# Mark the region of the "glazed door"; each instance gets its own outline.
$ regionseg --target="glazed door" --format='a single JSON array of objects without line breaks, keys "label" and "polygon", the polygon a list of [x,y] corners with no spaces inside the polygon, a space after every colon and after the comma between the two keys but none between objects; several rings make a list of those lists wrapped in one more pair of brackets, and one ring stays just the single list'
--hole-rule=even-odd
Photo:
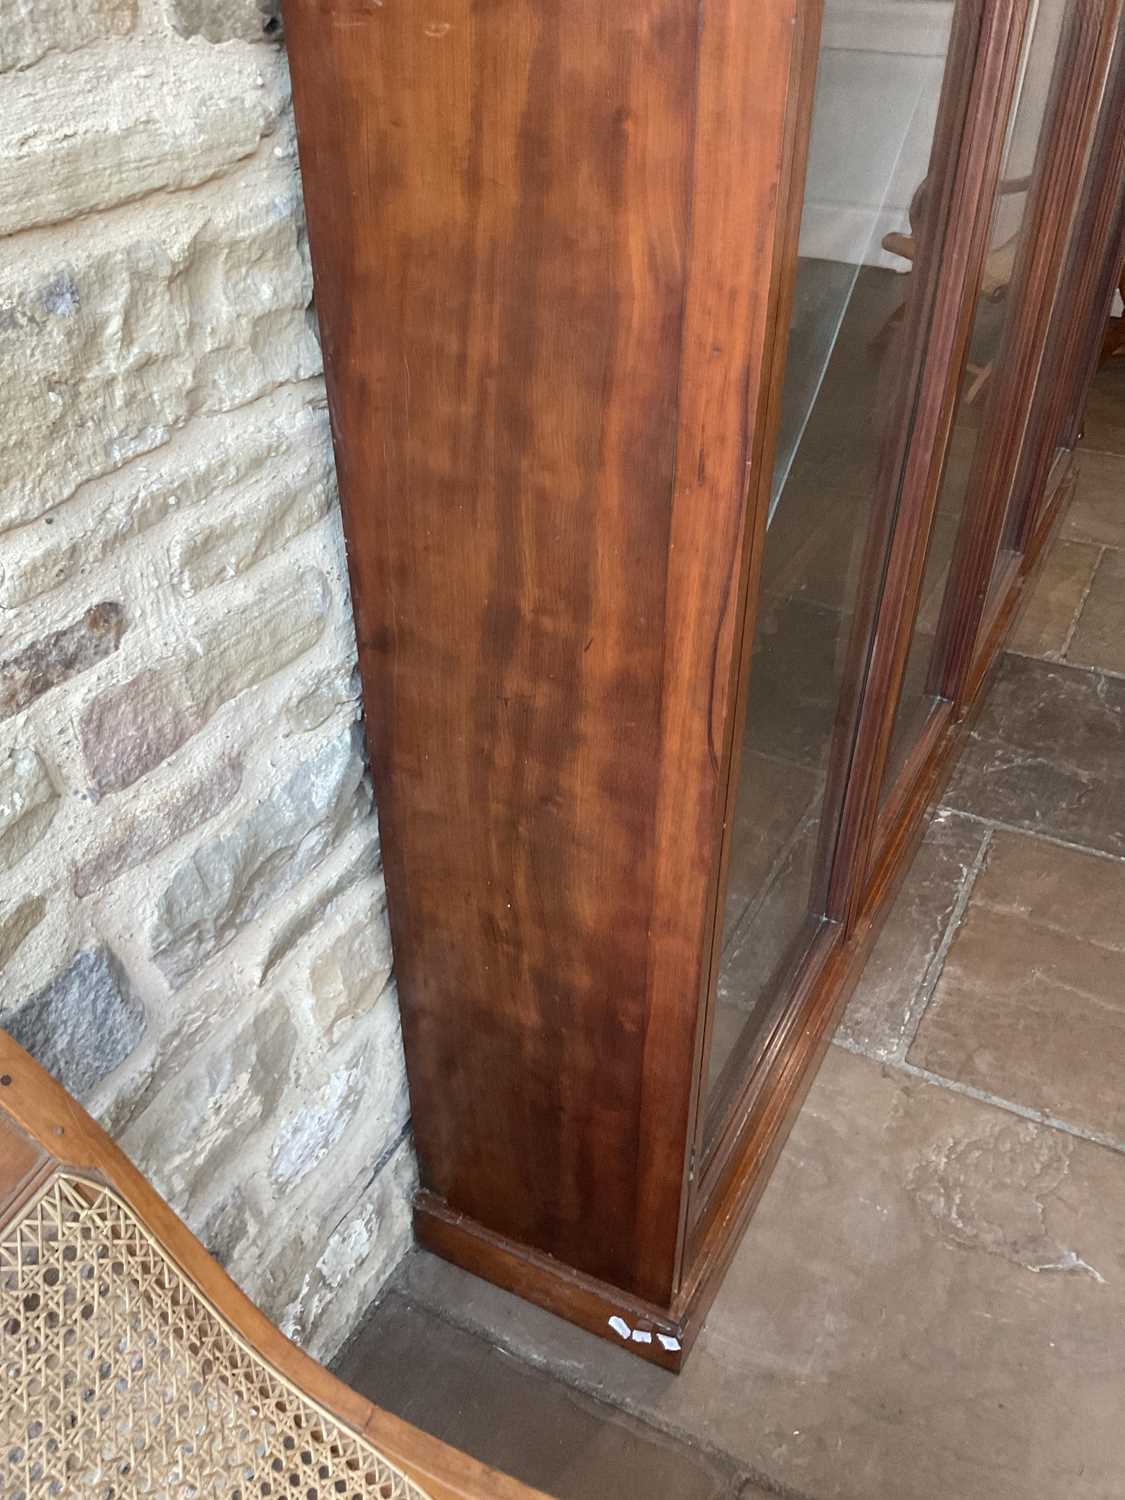
[{"label": "glazed door", "polygon": [[1043,422],[1030,396],[1057,365],[1045,342],[1082,180],[1095,154],[1093,113],[1104,86],[1117,7],[1098,0],[987,0],[876,10],[830,0],[822,29],[781,409],[760,572],[760,593],[744,686],[745,726],[732,759],[725,902],[714,954],[699,1129],[697,1205],[706,1205],[760,1086],[801,1025],[803,1001],[858,917],[907,788],[919,785],[969,674],[989,590],[1006,593],[1022,523],[1017,472]]},{"label": "glazed door", "polygon": [[1095,0],[1039,0],[1029,19],[999,175],[989,212],[986,251],[973,290],[970,323],[920,592],[882,787],[885,836],[916,775],[924,768],[926,752],[973,671],[982,672],[987,661],[978,654],[1013,579],[1026,536],[1027,501],[1041,494],[1047,476],[1037,462],[1045,402],[1053,402],[1068,371],[1060,349],[1048,349],[1048,328],[1058,344],[1064,331],[1051,317],[1066,282],[1059,274],[1082,183],[1091,165],[1093,135],[1091,109],[1101,96],[1107,58],[1107,25],[1117,12]]},{"label": "glazed door", "polygon": [[701,1147],[706,1159],[741,1110],[756,1064],[783,1033],[801,985],[838,937],[840,830],[859,713],[953,204],[955,177],[986,7],[974,0],[873,10],[830,0],[822,26],[780,421],[769,492],[758,501],[769,506],[745,701],[745,728],[732,759],[726,898],[713,966],[715,978],[707,1051]]},{"label": "glazed door", "polygon": [[1014,553],[1022,553],[1044,520],[1049,520],[1053,501],[1068,452],[1077,440],[1076,424],[1088,378],[1101,349],[1122,264],[1121,229],[1125,190],[1125,30],[1118,24],[1095,129],[1091,129],[1081,193],[1070,220],[1063,263],[1024,450],[1006,518],[1003,548]]}]

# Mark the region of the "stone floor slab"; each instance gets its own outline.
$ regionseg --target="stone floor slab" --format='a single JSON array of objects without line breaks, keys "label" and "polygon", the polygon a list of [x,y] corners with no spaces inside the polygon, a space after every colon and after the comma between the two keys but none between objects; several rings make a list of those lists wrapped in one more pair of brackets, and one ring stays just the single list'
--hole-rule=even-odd
[{"label": "stone floor slab", "polygon": [[997,666],[984,706],[952,776],[944,803],[958,810],[1117,855],[1125,855],[1125,681],[1070,667],[1007,654]]},{"label": "stone floor slab", "polygon": [[654,1423],[731,1455],[765,1488],[819,1500],[1119,1500],[1125,1463],[1120,1328],[1125,1316],[1125,1156],[832,1047],[683,1374],[674,1378],[428,1256],[413,1256],[408,1275],[415,1290],[519,1355]]},{"label": "stone floor slab", "polygon": [[1084,448],[1125,455],[1125,358],[1117,357],[1101,370],[1095,378],[1088,400],[1084,424]]},{"label": "stone floor slab", "polygon": [[988,831],[976,821],[942,809],[931,822],[861,978],[852,995],[839,1028],[839,1037],[880,1060],[894,1058],[908,1039],[917,998],[955,912],[963,888]]},{"label": "stone floor slab", "polygon": [[1125,1093],[1120,1086],[1125,1049],[1125,864],[1021,835],[997,833],[992,840],[987,867],[976,883],[964,921],[948,953],[940,979],[909,1055],[918,1066],[1055,1118],[1085,1132],[1125,1141]]},{"label": "stone floor slab", "polygon": [[1081,456],[1079,478],[1061,533],[1064,538],[1120,548],[1125,547],[1125,466],[1120,455],[1084,451]]},{"label": "stone floor slab", "polygon": [[1060,539],[1053,545],[1045,559],[1029,598],[1009,641],[1009,649],[1020,654],[1058,660],[1062,658],[1070,641],[1071,629],[1081,610],[1103,550],[1095,544]]},{"label": "stone floor slab", "polygon": [[745,1488],[735,1465],[645,1424],[515,1360],[479,1336],[451,1325],[433,1312],[392,1293],[381,1304],[336,1364],[336,1374],[379,1406],[559,1500],[723,1500],[755,1500],[762,1492]]},{"label": "stone floor slab", "polygon": [[1068,662],[1125,675],[1125,551],[1106,548],[1092,580],[1089,595],[1081,612],[1067,656]]}]

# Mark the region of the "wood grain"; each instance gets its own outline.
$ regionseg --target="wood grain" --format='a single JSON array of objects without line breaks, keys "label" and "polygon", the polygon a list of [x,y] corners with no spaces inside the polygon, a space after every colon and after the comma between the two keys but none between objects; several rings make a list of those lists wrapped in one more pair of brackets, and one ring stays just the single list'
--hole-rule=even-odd
[{"label": "wood grain", "polygon": [[[53,1169],[50,1157],[7,1116],[0,1112],[0,1222],[4,1222],[35,1189],[46,1173]],[[11,1085],[0,1082],[0,1092]]]},{"label": "wood grain", "polygon": [[415,1218],[419,1241],[424,1247],[467,1270],[541,1306],[615,1345],[627,1344],[631,1352],[666,1369],[678,1373],[684,1357],[684,1330],[669,1309],[640,1300],[563,1265],[558,1261],[494,1233],[453,1210],[431,1194],[423,1192],[418,1195]]},{"label": "wood grain", "polygon": [[795,0],[766,0],[748,28],[737,0],[651,0],[616,8],[594,0],[444,0],[430,7],[291,0],[286,19],[313,254],[418,1147],[425,1185],[459,1213],[634,1295],[668,1301],[678,1276],[694,1093],[692,1069],[722,830],[731,656],[744,595],[747,476],[761,437],[782,244],[775,228],[788,138]]},{"label": "wood grain", "polygon": [[427,1186],[476,1220],[623,1285],[636,1262],[636,1187],[646,979],[661,731],[660,692],[686,247],[695,37],[690,6],[670,2],[612,9],[588,0],[536,3],[355,6],[333,3],[291,4],[287,22],[340,484],[347,520],[357,629],[419,1153]]}]

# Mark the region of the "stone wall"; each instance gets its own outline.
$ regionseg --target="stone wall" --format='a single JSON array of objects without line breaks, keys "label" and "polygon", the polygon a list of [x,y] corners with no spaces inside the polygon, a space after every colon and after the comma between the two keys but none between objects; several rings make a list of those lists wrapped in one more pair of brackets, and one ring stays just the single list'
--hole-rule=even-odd
[{"label": "stone wall", "polygon": [[1,0],[0,34],[0,652],[0,1019],[82,1098],[264,1309],[317,1355],[332,1353],[407,1246],[414,1167],[375,818],[361,744],[352,630],[279,18],[249,0]]}]

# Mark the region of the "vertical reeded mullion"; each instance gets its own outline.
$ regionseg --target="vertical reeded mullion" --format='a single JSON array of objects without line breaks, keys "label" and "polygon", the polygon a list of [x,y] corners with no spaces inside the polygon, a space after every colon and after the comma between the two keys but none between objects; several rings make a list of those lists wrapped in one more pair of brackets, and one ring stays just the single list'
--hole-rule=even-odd
[{"label": "vertical reeded mullion", "polygon": [[950,224],[940,255],[925,365],[915,407],[902,474],[895,533],[880,599],[880,610],[860,715],[833,874],[832,907],[849,926],[863,903],[882,784],[919,598],[928,542],[936,510],[945,448],[949,437],[961,368],[965,357],[977,286],[986,251],[991,205],[1000,168],[1006,116],[1015,84],[1027,17],[1027,0],[987,0],[981,16],[978,43],[970,65],[969,94],[958,159],[952,174]]},{"label": "vertical reeded mullion", "polygon": [[965,516],[956,543],[934,647],[931,687],[940,696],[959,703],[965,698],[1001,537],[1020,442],[1024,435],[1028,394],[1023,382],[1031,377],[1045,331],[1047,289],[1054,287],[1066,218],[1065,207],[1077,189],[1073,180],[1103,7],[1100,0],[1075,0],[1058,55],[1034,171],[1028,222],[1011,280],[1017,301],[1009,313],[1002,349],[997,364],[1006,377],[994,383],[985,431],[988,439],[978,447],[969,480]]}]

